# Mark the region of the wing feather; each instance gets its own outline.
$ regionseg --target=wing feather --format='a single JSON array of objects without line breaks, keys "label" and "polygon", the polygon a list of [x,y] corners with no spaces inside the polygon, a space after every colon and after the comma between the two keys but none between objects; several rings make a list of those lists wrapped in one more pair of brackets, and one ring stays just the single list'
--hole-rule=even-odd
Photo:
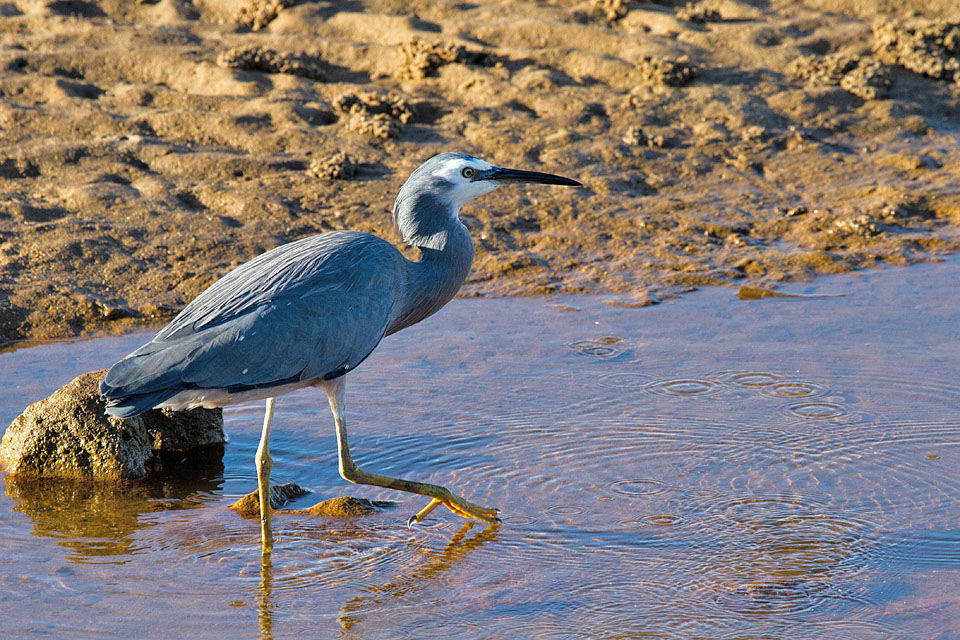
[{"label": "wing feather", "polygon": [[403,256],[390,244],[370,234],[343,231],[327,233],[278,247],[238,267],[201,294],[151,341],[114,366],[101,384],[101,391],[116,404],[129,403],[132,396],[156,397],[166,389],[171,397],[184,389],[225,389],[236,391],[341,375],[357,366],[377,345],[389,326],[404,280]]}]

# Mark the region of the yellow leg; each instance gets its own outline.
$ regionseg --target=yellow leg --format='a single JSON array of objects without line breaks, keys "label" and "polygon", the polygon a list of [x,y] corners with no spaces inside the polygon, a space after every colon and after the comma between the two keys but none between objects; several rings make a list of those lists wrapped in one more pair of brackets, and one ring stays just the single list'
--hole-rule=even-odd
[{"label": "yellow leg", "polygon": [[458,515],[468,519],[472,518],[491,523],[500,522],[496,509],[481,507],[467,501],[441,486],[389,477],[363,471],[354,464],[350,454],[343,410],[345,394],[345,385],[343,376],[323,383],[334,417],[336,426],[339,457],[339,470],[342,477],[350,482],[383,487],[417,494],[433,498],[430,504],[409,520],[408,525],[418,522],[435,508],[442,504]]},{"label": "yellow leg", "polygon": [[262,433],[256,456],[256,464],[258,479],[258,484],[262,541],[262,552],[264,556],[271,552],[273,543],[271,520],[270,487],[270,474],[272,467],[272,461],[269,451],[269,440],[275,400],[269,397],[266,401],[266,406]]}]

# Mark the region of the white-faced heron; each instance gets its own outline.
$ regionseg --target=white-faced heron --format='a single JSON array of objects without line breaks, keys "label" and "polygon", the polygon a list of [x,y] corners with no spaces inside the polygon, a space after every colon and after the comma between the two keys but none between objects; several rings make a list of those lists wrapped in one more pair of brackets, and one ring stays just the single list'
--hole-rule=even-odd
[{"label": "white-faced heron", "polygon": [[188,304],[154,339],[113,366],[99,386],[108,399],[107,412],[116,417],[132,417],[154,408],[180,409],[222,407],[234,403],[267,399],[262,435],[256,458],[264,552],[272,547],[269,495],[269,440],[275,396],[316,385],[325,389],[336,425],[340,475],[350,482],[385,487],[427,496],[433,500],[408,522],[416,523],[442,503],[460,516],[496,523],[496,510],[477,506],[440,486],[382,476],[359,469],[350,456],[344,415],[345,375],[360,364],[384,338],[433,314],[455,295],[470,270],[474,253],[472,239],[458,216],[462,204],[509,181],[579,186],[574,180],[550,174],[502,168],[463,153],[441,153],[417,168],[401,188],[392,211],[404,241],[421,250],[419,261],[408,261],[393,245],[374,235],[353,231],[333,231],[281,245],[234,269]]}]

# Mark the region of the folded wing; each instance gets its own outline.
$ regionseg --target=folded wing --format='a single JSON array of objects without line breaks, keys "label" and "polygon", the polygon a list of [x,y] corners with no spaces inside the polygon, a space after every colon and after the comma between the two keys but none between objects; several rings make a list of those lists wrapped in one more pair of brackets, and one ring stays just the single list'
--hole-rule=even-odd
[{"label": "folded wing", "polygon": [[108,412],[119,417],[138,415],[187,389],[221,389],[232,393],[322,378],[330,379],[346,373],[362,362],[381,340],[391,320],[399,292],[404,284],[403,258],[392,245],[370,234],[343,231],[323,234],[278,247],[235,269],[196,298],[151,341],[113,366],[101,384],[101,392],[109,399]]}]

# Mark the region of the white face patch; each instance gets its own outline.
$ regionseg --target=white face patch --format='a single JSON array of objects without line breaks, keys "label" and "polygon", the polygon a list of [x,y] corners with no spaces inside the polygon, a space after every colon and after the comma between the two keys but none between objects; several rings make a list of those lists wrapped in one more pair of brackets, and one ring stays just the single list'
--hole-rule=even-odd
[{"label": "white face patch", "polygon": [[444,162],[431,175],[444,180],[453,185],[448,194],[455,212],[459,212],[459,208],[468,201],[475,197],[488,193],[500,185],[494,180],[483,180],[476,182],[472,182],[461,174],[464,168],[470,167],[479,172],[491,169],[495,166],[478,158],[466,159],[462,158],[454,158]]}]

